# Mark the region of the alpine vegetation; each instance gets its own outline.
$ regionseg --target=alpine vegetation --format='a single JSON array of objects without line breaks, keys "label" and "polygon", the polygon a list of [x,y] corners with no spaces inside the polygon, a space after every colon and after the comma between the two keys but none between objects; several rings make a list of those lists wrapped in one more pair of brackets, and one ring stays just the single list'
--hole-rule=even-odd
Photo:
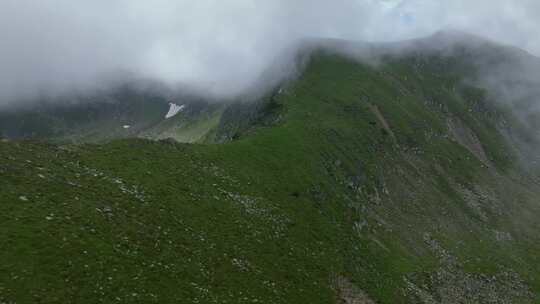
[{"label": "alpine vegetation", "polygon": [[540,123],[538,4],[533,1],[421,1],[417,0],[273,1],[256,3],[242,0],[212,1],[95,1],[91,2],[6,0],[0,3],[0,66],[0,303],[440,303],[540,303],[540,140],[538,130]]}]

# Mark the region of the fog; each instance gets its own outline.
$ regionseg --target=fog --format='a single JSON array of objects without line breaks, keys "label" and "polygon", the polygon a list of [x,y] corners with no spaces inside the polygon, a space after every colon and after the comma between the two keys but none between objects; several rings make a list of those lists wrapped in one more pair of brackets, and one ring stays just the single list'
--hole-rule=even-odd
[{"label": "fog", "polygon": [[94,90],[132,79],[148,79],[165,83],[170,87],[187,86],[213,96],[226,98],[242,94],[272,66],[279,62],[279,56],[302,40],[314,37],[369,41],[396,41],[424,36],[440,30],[449,28],[461,30],[524,49],[534,54],[540,54],[540,2],[533,0],[348,0],[334,1],[312,0],[283,0],[265,1],[243,0],[153,0],[104,0],[82,1],[58,0],[1,0],[0,5],[0,105],[12,104],[43,94],[61,94],[73,91]]}]

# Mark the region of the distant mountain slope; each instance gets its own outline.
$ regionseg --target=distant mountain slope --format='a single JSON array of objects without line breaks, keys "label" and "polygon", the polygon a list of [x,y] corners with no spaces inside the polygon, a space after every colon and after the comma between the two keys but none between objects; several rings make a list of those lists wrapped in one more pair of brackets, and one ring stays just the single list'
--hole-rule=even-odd
[{"label": "distant mountain slope", "polygon": [[[188,124],[199,122],[204,125],[207,119],[219,108],[193,97],[158,93],[148,90],[139,90],[131,86],[123,86],[93,95],[71,96],[66,96],[56,100],[47,99],[30,102],[17,107],[0,109],[0,135],[9,139],[29,139],[50,140],[61,143],[105,142],[115,139],[135,137],[147,137],[153,139],[159,139],[169,136],[178,140],[189,142],[190,138],[182,138],[175,129],[182,129]],[[196,139],[205,135],[208,130],[202,130]],[[169,113],[171,108],[176,111]]]},{"label": "distant mountain slope", "polygon": [[160,96],[137,91],[126,87],[94,96],[81,96],[65,97],[60,100],[47,100],[0,111],[0,134],[5,137],[15,139],[19,138],[52,139],[63,141],[95,141],[132,136],[138,131],[152,126],[162,120],[169,107],[166,99]]},{"label": "distant mountain slope", "polygon": [[[61,146],[40,142],[0,141],[0,213],[3,225],[0,236],[0,302],[159,303],[539,303],[540,299],[540,183],[529,153],[536,148],[536,135],[515,110],[476,85],[475,67],[463,55],[432,52],[387,54],[375,65],[359,63],[346,55],[314,50],[300,77],[255,103],[224,104],[196,112],[214,127],[192,127],[211,131],[196,140],[223,144],[184,144],[168,140],[127,139],[95,144]],[[184,122],[160,122],[150,128],[166,130]]]}]

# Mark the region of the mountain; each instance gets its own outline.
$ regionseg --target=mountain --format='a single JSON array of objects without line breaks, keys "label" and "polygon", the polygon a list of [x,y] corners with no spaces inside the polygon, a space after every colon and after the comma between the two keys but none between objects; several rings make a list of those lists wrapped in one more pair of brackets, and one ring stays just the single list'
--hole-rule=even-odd
[{"label": "mountain", "polygon": [[[536,65],[537,59],[520,51],[456,33],[440,33],[430,38],[394,44],[372,45],[326,40],[301,54],[301,74],[254,102],[193,103],[175,117],[167,119],[170,97],[155,102],[142,95],[124,97],[125,104],[145,105],[156,110],[131,111],[135,120],[120,120],[108,110],[103,121],[144,126],[129,138],[72,144],[68,141],[18,140],[15,135],[0,142],[0,212],[3,224],[0,235],[0,303],[112,303],[538,303],[540,299],[540,184],[534,151],[538,151],[534,94],[513,94],[508,88],[528,88],[528,79],[499,77],[501,85],[510,82],[505,95],[498,92],[488,71],[498,71],[502,62],[508,73]],[[178,140],[158,140],[170,136]],[[80,120],[102,121],[93,117]]]}]

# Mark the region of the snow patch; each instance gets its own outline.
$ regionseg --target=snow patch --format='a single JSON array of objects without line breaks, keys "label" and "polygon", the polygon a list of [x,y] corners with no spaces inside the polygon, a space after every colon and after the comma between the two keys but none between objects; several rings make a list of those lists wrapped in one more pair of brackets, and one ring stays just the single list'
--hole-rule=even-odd
[{"label": "snow patch", "polygon": [[186,105],[180,105],[180,106],[174,103],[169,103],[170,107],[169,111],[168,112],[165,117],[165,119],[167,119],[175,116],[183,110],[184,110],[185,106]]}]

